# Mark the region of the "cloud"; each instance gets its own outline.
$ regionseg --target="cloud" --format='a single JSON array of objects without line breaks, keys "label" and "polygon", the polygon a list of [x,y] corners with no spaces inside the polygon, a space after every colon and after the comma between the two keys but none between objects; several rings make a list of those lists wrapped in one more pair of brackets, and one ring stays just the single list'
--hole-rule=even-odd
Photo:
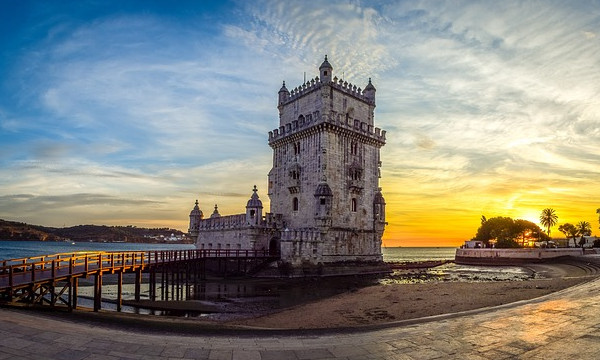
[{"label": "cloud", "polygon": [[[600,93],[600,50],[596,33],[600,20],[587,4],[548,1],[542,4],[516,1],[431,3],[427,1],[342,2],[267,1],[241,1],[221,8],[226,13],[184,17],[153,11],[112,11],[105,7],[99,15],[81,19],[72,14],[55,14],[26,34],[44,33],[44,37],[22,46],[8,68],[0,110],[1,195],[8,203],[13,195],[74,197],[85,202],[84,194],[96,194],[100,204],[93,216],[114,221],[119,216],[103,216],[99,209],[119,210],[126,219],[152,219],[151,208],[176,219],[175,211],[186,213],[197,196],[207,212],[217,202],[225,213],[239,213],[255,182],[263,195],[272,153],[266,142],[267,132],[278,125],[276,98],[283,79],[290,89],[317,75],[323,56],[327,54],[336,74],[363,88],[371,77],[377,89],[376,126],[388,130],[387,143],[382,150],[382,180],[392,214],[401,213],[421,222],[439,208],[459,218],[468,216],[459,208],[478,210],[510,208],[564,198],[579,189],[582,194],[595,194],[592,184],[599,174],[600,105],[597,100]],[[136,198],[153,201],[133,210]]]}]

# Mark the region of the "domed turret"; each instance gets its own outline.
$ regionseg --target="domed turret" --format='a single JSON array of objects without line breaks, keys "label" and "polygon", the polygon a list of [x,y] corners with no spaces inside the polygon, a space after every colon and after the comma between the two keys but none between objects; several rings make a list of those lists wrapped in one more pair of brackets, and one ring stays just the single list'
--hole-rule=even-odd
[{"label": "domed turret", "polygon": [[369,78],[369,80],[368,84],[365,88],[363,92],[363,95],[369,99],[370,101],[374,103],[375,101],[375,96],[376,90],[371,81],[371,78]]},{"label": "domed turret", "polygon": [[220,218],[221,216],[218,211],[218,206],[219,205],[215,204],[213,213],[211,214],[210,218]]},{"label": "domed turret", "polygon": [[188,231],[189,235],[195,238],[198,236],[199,229],[200,225],[200,221],[201,221],[203,217],[203,213],[202,212],[199,208],[199,204],[198,200],[196,200],[195,205],[189,216],[190,218],[189,228]]},{"label": "domed turret", "polygon": [[281,88],[278,93],[279,97],[278,101],[278,105],[281,105],[289,98],[290,94],[290,93],[286,87],[285,82],[284,80]]},{"label": "domed turret", "polygon": [[332,73],[333,69],[332,65],[328,62],[327,55],[325,55],[325,58],[323,62],[320,66],[319,68],[320,72],[320,78],[321,82],[326,83],[331,81],[332,77]]},{"label": "domed turret", "polygon": [[253,193],[250,199],[248,200],[246,208],[246,220],[248,224],[253,225],[259,225],[262,218],[262,211],[263,207],[262,202],[259,198],[256,185],[254,184]]}]

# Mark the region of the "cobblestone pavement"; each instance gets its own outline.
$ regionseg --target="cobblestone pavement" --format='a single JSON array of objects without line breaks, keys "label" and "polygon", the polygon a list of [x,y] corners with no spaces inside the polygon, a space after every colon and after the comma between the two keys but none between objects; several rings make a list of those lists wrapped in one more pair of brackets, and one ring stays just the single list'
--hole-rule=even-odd
[{"label": "cobblestone pavement", "polygon": [[82,321],[67,321],[43,313],[11,309],[0,309],[0,359],[63,359],[67,360],[152,359],[225,359],[229,360],[344,359],[583,359],[600,359],[600,278],[536,300],[454,316],[357,332],[337,331],[326,333],[273,334],[259,331],[225,335],[214,335],[205,330],[196,334],[159,333],[140,330],[116,330],[96,322]]}]

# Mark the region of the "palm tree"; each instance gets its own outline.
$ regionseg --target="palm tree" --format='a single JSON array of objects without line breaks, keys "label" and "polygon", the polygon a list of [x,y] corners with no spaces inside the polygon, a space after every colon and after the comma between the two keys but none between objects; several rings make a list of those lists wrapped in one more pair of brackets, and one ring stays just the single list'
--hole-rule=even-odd
[{"label": "palm tree", "polygon": [[600,224],[600,208],[598,208],[597,210],[596,208],[596,213],[597,213],[599,217],[598,218],[599,226]]},{"label": "palm tree", "polygon": [[567,238],[567,246],[569,246],[569,238],[573,238],[574,243],[575,247],[577,246],[576,239],[578,232],[578,230],[575,225],[574,225],[570,223],[563,223],[565,224],[561,224],[558,228],[558,230],[564,233],[566,238]]},{"label": "palm tree", "polygon": [[581,237],[579,242],[582,247],[585,243],[585,239],[584,236],[590,236],[591,234],[591,225],[589,222],[585,221],[579,221],[576,226],[578,233]]},{"label": "palm tree", "polygon": [[540,216],[540,222],[542,226],[546,227],[548,236],[550,237],[550,228],[555,225],[556,225],[558,217],[556,214],[554,209],[550,208],[545,208],[542,212]]}]

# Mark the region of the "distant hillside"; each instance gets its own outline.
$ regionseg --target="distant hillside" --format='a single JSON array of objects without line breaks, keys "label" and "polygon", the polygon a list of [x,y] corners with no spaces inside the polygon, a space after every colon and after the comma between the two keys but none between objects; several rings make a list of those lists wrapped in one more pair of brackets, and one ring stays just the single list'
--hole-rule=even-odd
[{"label": "distant hillside", "polygon": [[65,239],[46,230],[46,229],[38,226],[34,226],[24,223],[7,221],[0,219],[0,239],[7,240],[27,240],[50,241],[58,241]]},{"label": "distant hillside", "polygon": [[180,241],[177,242],[193,242],[187,239],[186,234],[176,229],[162,228],[140,228],[132,226],[79,225],[71,227],[59,228],[46,227],[17,222],[7,221],[0,219],[0,239],[5,240],[27,240],[50,241],[60,241],[64,240],[79,241],[114,242],[136,242],[151,243],[166,242],[172,235]]}]

